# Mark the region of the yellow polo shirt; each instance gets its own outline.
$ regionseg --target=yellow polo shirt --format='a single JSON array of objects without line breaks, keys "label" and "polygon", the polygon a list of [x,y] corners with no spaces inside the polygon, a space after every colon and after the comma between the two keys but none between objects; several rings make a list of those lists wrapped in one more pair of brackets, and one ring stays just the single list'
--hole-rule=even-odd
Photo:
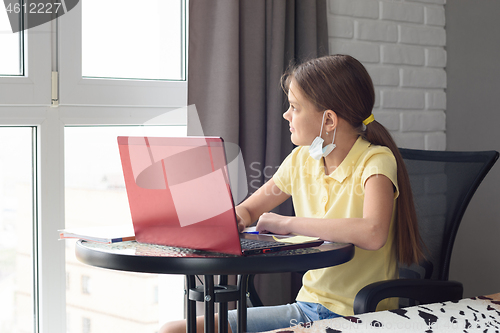
[{"label": "yellow polo shirt", "polygon": [[[273,177],[274,182],[284,192],[292,196],[296,216],[328,219],[343,218],[359,218],[363,216],[364,191],[365,181],[372,175],[384,175],[391,180],[395,188],[394,200],[398,197],[397,172],[396,160],[388,147],[374,145],[359,137],[346,157],[339,167],[329,175],[325,175],[323,159],[315,160],[308,153],[309,146],[296,147],[283,162]],[[382,248],[376,251],[368,251],[356,247],[354,257],[351,261],[337,266],[308,271],[303,278],[303,285],[297,297],[297,301],[320,303],[331,311],[344,316],[353,315],[353,305],[354,297],[360,289],[371,283],[383,280],[397,278],[397,267],[393,242],[394,234],[393,227],[394,211],[388,239]],[[397,308],[397,299],[388,299],[379,303],[378,310]]]}]

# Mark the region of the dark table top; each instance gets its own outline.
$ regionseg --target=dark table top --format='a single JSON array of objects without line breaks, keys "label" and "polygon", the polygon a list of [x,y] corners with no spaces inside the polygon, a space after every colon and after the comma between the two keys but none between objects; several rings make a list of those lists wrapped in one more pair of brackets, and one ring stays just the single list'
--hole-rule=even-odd
[{"label": "dark table top", "polygon": [[339,265],[348,261],[354,256],[354,248],[353,244],[333,243],[326,243],[317,247],[277,252],[275,253],[251,256],[238,256],[204,252],[150,244],[145,244],[132,241],[109,244],[103,244],[79,240],[76,244],[76,256],[82,262],[93,266],[117,270],[148,273],[197,275],[218,275],[274,273],[301,271]]}]

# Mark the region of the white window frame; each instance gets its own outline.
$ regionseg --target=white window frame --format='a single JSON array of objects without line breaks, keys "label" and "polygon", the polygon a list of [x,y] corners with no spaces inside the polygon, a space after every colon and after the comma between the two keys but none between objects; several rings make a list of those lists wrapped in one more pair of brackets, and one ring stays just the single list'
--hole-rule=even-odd
[{"label": "white window frame", "polygon": [[[187,112],[168,112],[187,106],[187,82],[132,81],[118,80],[82,79],[71,66],[81,65],[81,56],[75,53],[81,51],[81,4],[56,20],[25,31],[25,50],[27,75],[23,77],[0,77],[0,126],[26,126],[36,128],[34,184],[34,231],[35,237],[34,284],[35,320],[34,332],[39,333],[66,333],[66,304],[65,243],[58,241],[57,230],[65,227],[64,150],[64,130],[65,126],[100,125],[141,125],[160,115],[161,123],[156,120],[155,125],[187,125]],[[59,105],[52,105],[52,72],[60,72],[59,89]],[[70,31],[76,31],[76,37],[71,38]]]},{"label": "white window frame", "polygon": [[46,105],[50,104],[51,97],[50,93],[51,89],[51,50],[53,37],[51,24],[44,24],[19,33],[24,33],[25,76],[4,76],[0,77],[0,103],[3,105]]},{"label": "white window frame", "polygon": [[[60,76],[60,102],[69,105],[111,105],[146,106],[177,107],[186,103],[185,94],[187,87],[187,81],[134,80],[109,79],[97,78],[84,78],[81,73],[82,63],[82,35],[81,31],[82,21],[82,0],[72,10],[59,18],[59,33],[60,45],[59,54]],[[182,30],[184,34],[186,30],[184,26]]]}]

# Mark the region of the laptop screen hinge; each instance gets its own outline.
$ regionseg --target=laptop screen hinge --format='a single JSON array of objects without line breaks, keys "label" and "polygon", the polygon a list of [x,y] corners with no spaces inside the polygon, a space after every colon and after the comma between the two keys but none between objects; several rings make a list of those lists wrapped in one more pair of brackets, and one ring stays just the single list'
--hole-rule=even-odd
[{"label": "laptop screen hinge", "polygon": [[58,73],[57,71],[53,71],[52,73],[51,90],[51,106],[56,107],[58,107],[59,103],[58,94]]}]

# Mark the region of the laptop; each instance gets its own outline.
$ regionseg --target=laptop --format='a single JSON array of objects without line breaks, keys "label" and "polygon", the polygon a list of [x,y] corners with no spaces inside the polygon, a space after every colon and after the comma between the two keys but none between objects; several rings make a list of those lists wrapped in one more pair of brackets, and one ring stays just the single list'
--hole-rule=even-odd
[{"label": "laptop", "polygon": [[[252,255],[320,245],[324,241],[318,240],[297,244],[286,243],[277,241],[272,237],[263,235],[239,233],[231,190],[223,140],[219,137],[131,137],[119,136],[118,141],[120,155],[135,235],[137,242],[237,255]],[[242,244],[247,242],[264,244],[246,246],[242,248]]]}]

